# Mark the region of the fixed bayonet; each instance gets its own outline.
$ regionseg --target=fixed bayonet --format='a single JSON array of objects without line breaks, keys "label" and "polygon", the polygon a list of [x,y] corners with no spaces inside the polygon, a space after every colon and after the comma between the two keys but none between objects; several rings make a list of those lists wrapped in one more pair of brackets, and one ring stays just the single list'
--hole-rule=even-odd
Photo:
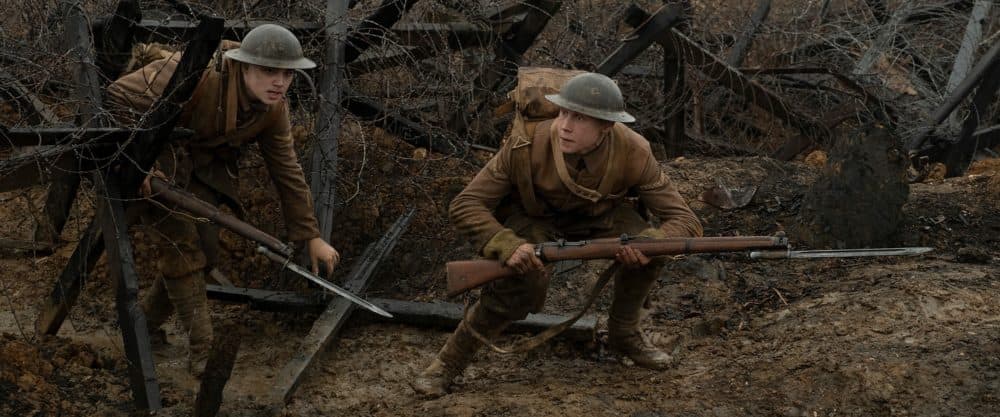
[{"label": "fixed bayonet", "polygon": [[755,251],[750,252],[750,259],[796,259],[856,257],[889,256],[912,256],[922,254],[930,251],[934,248],[926,247],[904,247],[902,248],[882,248],[860,249],[824,250],[806,250],[802,251],[782,250],[777,250]]},{"label": "fixed bayonet", "polygon": [[311,272],[290,261],[289,259],[276,253],[261,245],[257,247],[257,252],[262,254],[288,268],[292,271],[341,296],[354,303],[382,316],[389,318],[393,317],[391,314],[371,303],[361,298],[347,290],[317,276]]}]

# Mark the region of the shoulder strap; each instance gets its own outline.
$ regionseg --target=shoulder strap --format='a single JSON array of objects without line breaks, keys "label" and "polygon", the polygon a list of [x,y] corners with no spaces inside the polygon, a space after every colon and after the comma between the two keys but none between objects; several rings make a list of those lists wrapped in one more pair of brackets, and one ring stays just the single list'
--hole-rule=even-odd
[{"label": "shoulder strap", "polygon": [[525,122],[518,114],[515,118],[511,136],[507,139],[513,141],[510,158],[512,184],[516,186],[522,205],[528,215],[533,216],[542,216],[545,212],[544,207],[537,201],[532,180],[531,152],[535,137],[536,129],[540,122]]}]

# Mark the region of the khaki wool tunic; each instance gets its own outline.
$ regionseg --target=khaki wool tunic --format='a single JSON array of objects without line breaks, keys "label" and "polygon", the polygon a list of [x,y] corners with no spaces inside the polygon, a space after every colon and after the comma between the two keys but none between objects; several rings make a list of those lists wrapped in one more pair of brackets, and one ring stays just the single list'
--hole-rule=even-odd
[{"label": "khaki wool tunic", "polygon": [[554,118],[537,124],[533,133],[512,134],[499,151],[450,204],[450,219],[459,231],[469,236],[484,256],[502,260],[508,259],[516,247],[528,241],[502,225],[493,212],[506,200],[514,213],[521,213],[554,224],[559,229],[570,232],[612,221],[612,212],[623,205],[628,191],[633,190],[647,209],[662,222],[659,227],[642,233],[654,237],[699,237],[703,232],[701,224],[653,156],[647,139],[620,123],[616,123],[597,148],[584,155],[565,155],[560,151]]},{"label": "khaki wool tunic", "polygon": [[[242,63],[224,58],[220,72],[213,63],[203,74],[190,100],[183,107],[179,126],[191,129],[196,133],[195,138],[182,146],[190,158],[177,158],[172,155],[162,155],[159,161],[162,170],[174,172],[176,167],[162,165],[178,164],[187,165],[191,175],[229,199],[231,204],[238,204],[237,159],[240,146],[256,140],[270,175],[277,189],[288,232],[288,239],[294,241],[308,240],[319,236],[318,223],[315,217],[311,194],[296,156],[290,131],[289,111],[287,100],[271,106],[251,102],[242,82]],[[170,57],[158,60],[120,78],[107,88],[112,104],[133,110],[133,118],[147,112],[164,90],[180,59],[180,53]],[[237,45],[233,43],[224,43],[223,49]]]}]

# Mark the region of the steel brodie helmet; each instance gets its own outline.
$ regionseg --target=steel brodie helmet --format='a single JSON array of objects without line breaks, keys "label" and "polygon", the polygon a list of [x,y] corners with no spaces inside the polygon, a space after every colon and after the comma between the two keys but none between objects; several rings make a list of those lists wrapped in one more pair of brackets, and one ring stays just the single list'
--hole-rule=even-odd
[{"label": "steel brodie helmet", "polygon": [[598,119],[615,122],[629,123],[634,122],[635,118],[624,110],[624,100],[620,90],[615,82],[610,78],[604,75],[595,73],[585,73],[574,76],[565,83],[558,94],[546,95],[545,98],[562,108],[590,116]]},{"label": "steel brodie helmet", "polygon": [[283,27],[273,24],[263,24],[251,30],[244,38],[239,48],[226,51],[225,57],[244,63],[268,67],[286,69],[306,69],[313,68],[317,65],[311,60],[304,57],[300,42],[290,31]]}]

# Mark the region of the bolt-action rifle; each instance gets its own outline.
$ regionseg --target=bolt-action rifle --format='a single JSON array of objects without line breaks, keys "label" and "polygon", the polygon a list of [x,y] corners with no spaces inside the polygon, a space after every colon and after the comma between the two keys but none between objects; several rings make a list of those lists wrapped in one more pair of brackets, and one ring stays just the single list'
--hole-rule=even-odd
[{"label": "bolt-action rifle", "polygon": [[272,260],[283,265],[299,275],[345,298],[354,303],[380,315],[391,318],[392,315],[377,306],[297,265],[289,260],[292,254],[292,248],[280,240],[235,217],[222,212],[216,206],[199,199],[189,192],[175,188],[161,179],[153,176],[150,183],[153,198],[172,204],[197,216],[205,218],[242,236],[258,243],[257,251]]},{"label": "bolt-action rifle", "polygon": [[[640,238],[624,235],[620,237],[569,242],[563,240],[535,244],[534,254],[544,262],[570,260],[613,259],[621,246],[628,245],[649,256],[752,251],[749,256],[753,259],[815,258],[914,255],[931,251],[928,247],[791,251],[786,236],[701,237],[697,238]],[[496,260],[481,259],[448,262],[446,266],[447,274],[447,293],[449,297],[456,296],[492,281],[517,275],[515,270]]]}]

